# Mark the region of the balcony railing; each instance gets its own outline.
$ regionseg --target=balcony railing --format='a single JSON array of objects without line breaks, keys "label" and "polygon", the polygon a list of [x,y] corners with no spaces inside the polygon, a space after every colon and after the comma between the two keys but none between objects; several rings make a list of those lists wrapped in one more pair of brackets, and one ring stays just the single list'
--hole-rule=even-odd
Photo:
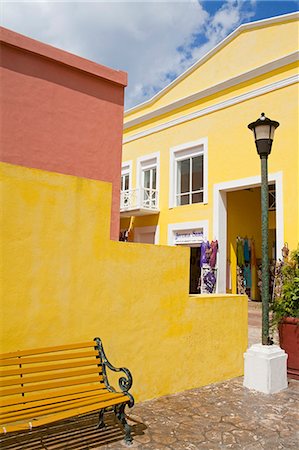
[{"label": "balcony railing", "polygon": [[158,191],[154,189],[138,188],[140,189],[136,189],[121,191],[120,202],[120,212],[122,213],[124,212],[135,211],[137,215],[158,213]]}]

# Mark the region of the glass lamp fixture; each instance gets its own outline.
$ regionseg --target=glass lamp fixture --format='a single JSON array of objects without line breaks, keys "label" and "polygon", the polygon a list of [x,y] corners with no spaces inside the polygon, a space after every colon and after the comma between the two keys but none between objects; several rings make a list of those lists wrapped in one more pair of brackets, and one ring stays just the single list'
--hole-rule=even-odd
[{"label": "glass lamp fixture", "polygon": [[273,121],[266,117],[264,113],[261,113],[261,117],[254,122],[250,123],[248,126],[249,129],[253,131],[256,145],[257,151],[260,157],[267,157],[271,152],[272,144],[275,130],[279,125],[278,121]]}]

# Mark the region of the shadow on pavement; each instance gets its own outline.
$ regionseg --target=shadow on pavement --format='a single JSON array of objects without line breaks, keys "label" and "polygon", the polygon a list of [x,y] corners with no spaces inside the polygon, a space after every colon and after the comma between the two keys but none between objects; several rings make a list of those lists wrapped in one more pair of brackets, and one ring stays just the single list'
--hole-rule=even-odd
[{"label": "shadow on pavement", "polygon": [[[67,420],[28,432],[21,432],[8,435],[1,439],[0,448],[7,450],[79,450],[95,449],[118,441],[122,447],[124,436],[124,432],[121,425],[117,422],[113,413],[106,413],[105,420],[106,428],[99,430],[96,428],[98,420],[97,414],[83,416]],[[130,425],[132,426],[132,437],[139,435],[143,435],[144,431],[147,427],[142,423],[128,417]]]}]

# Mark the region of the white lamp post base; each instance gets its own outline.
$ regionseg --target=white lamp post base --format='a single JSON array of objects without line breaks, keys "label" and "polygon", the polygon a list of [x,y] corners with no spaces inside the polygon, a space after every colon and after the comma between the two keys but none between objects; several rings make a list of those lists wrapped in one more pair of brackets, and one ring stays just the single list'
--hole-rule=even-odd
[{"label": "white lamp post base", "polygon": [[268,394],[275,393],[285,389],[288,387],[287,378],[287,354],[279,346],[275,345],[270,346],[259,344],[253,344],[244,354],[244,387]]}]

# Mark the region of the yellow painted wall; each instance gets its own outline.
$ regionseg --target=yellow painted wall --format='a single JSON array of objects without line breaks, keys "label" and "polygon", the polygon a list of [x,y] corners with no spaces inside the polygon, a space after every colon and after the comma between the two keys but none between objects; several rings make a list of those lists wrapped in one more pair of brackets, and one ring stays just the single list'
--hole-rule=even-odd
[{"label": "yellow painted wall", "polygon": [[[160,211],[158,222],[160,229],[160,244],[167,244],[167,231],[169,223],[203,220],[209,220],[209,238],[213,240],[213,190],[214,184],[243,178],[260,176],[260,160],[257,154],[252,134],[247,128],[248,124],[259,117],[262,111],[272,118],[280,122],[280,126],[276,132],[275,139],[269,161],[269,173],[282,172],[283,180],[284,238],[291,248],[296,248],[299,236],[298,209],[298,125],[299,121],[298,112],[298,85],[291,85],[204,116],[133,141],[124,145],[123,156],[124,161],[133,160],[133,169],[136,164],[137,156],[143,156],[154,151],[160,151]],[[182,206],[169,209],[169,160],[170,148],[181,144],[198,140],[208,137],[208,203]],[[149,226],[154,219],[150,216],[136,217],[135,226]],[[135,171],[133,171],[133,184],[135,181]],[[229,127],[233,123],[233,130]]]},{"label": "yellow painted wall", "polygon": [[5,164],[1,164],[2,174],[2,198],[5,209],[2,215],[2,267],[3,293],[1,301],[1,352],[87,340],[99,335],[102,339],[108,356],[115,365],[130,367],[134,378],[133,393],[139,401],[241,375],[243,371],[243,354],[247,345],[247,298],[243,296],[188,296],[188,249],[109,241],[111,186],[107,183]]}]

